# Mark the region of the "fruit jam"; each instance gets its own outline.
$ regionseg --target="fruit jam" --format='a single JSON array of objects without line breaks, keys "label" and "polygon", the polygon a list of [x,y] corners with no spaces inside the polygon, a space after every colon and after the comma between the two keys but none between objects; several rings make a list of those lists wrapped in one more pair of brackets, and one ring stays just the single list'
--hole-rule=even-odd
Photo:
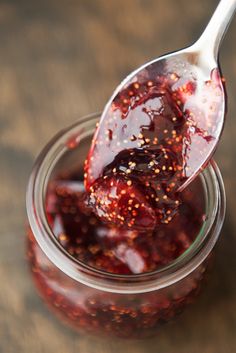
[{"label": "fruit jam", "polygon": [[[45,202],[45,210],[48,222],[57,240],[69,255],[73,257],[94,269],[102,270],[105,277],[107,273],[118,275],[126,275],[128,281],[131,275],[147,275],[171,264],[190,247],[198,234],[205,220],[205,191],[200,177],[181,193],[181,202],[178,213],[169,224],[162,224],[154,230],[142,231],[126,229],[120,229],[102,222],[91,210],[84,206],[85,193],[81,173],[74,172],[65,176],[59,175],[54,177],[48,184]],[[139,293],[125,293],[108,292],[87,286],[69,277],[53,264],[39,246],[31,230],[28,231],[28,256],[30,261],[34,281],[43,299],[56,315],[76,329],[95,334],[111,334],[124,338],[142,338],[155,334],[159,325],[172,319],[194,300],[200,289],[207,265],[208,260],[205,261],[188,275],[175,283],[161,289]],[[99,274],[94,273],[95,278],[99,278]],[[146,279],[140,278],[141,284]]]},{"label": "fruit jam", "polygon": [[[60,178],[49,184],[45,205],[48,222],[55,236],[59,242],[66,250],[70,255],[92,267],[108,272],[120,274],[138,274],[157,270],[168,265],[186,251],[195,239],[203,223],[205,217],[204,212],[205,203],[199,181],[195,182],[181,193],[180,198],[181,203],[177,214],[169,225],[161,224],[153,230],[121,229],[109,224],[102,222],[100,218],[84,205],[86,194],[80,176],[75,173],[64,179]],[[134,210],[139,210],[139,204],[135,204],[136,200],[133,197],[130,190],[128,204],[132,201]]]},{"label": "fruit jam", "polygon": [[224,91],[218,69],[212,70],[211,75],[207,80],[203,80],[192,66],[183,68],[183,63],[173,62],[169,59],[167,64],[175,67],[175,71],[158,62],[154,63],[141,71],[127,83],[123,89],[116,94],[105,110],[93,139],[91,148],[85,163],[85,186],[89,195],[88,202],[100,219],[109,223],[126,229],[137,230],[154,230],[160,224],[169,224],[178,211],[182,196],[178,193],[181,187],[190,178],[197,173],[213,152],[223,124],[222,113],[224,106]]}]

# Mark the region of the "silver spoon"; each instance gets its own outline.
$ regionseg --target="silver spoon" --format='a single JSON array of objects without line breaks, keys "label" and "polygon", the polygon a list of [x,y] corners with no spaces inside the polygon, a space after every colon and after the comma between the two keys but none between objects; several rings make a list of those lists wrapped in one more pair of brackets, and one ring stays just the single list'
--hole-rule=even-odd
[{"label": "silver spoon", "polygon": [[[174,177],[175,183],[168,179],[168,191],[171,184],[175,185],[174,191],[182,191],[204,167],[211,157],[218,143],[223,127],[226,108],[226,99],[224,87],[218,66],[218,56],[219,46],[236,9],[236,0],[221,0],[206,28],[200,38],[191,46],[176,52],[165,55],[143,65],[129,75],[125,79],[116,89],[106,105],[101,117],[100,123],[94,136],[92,146],[85,167],[85,185],[88,190],[98,178],[104,176],[104,170],[116,174],[118,166],[119,173],[127,173],[127,177],[138,176],[143,177],[144,173],[139,169],[141,164],[133,162],[136,153],[146,153],[148,171],[159,174],[159,180],[165,177],[167,170],[176,171]],[[124,157],[124,151],[135,151],[134,155]],[[163,165],[160,158],[160,154],[167,158],[167,164]],[[147,157],[152,151],[158,156],[152,160]],[[168,155],[169,147],[176,152],[177,157],[172,157],[172,151]]]}]

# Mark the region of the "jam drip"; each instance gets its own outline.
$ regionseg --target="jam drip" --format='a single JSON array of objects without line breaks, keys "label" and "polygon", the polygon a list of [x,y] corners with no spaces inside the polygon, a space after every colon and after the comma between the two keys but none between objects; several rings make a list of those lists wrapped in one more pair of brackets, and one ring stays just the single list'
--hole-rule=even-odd
[{"label": "jam drip", "polygon": [[[85,187],[89,195],[87,203],[102,220],[123,228],[140,230],[153,229],[161,223],[168,224],[177,212],[180,202],[179,188],[202,164],[212,152],[220,127],[216,125],[222,114],[222,108],[223,90],[218,70],[214,69],[209,80],[201,81],[190,67],[183,78],[181,71],[176,64],[176,72],[171,71],[154,63],[131,80],[122,91],[117,94],[98,125],[85,165]],[[166,74],[159,75],[158,71]]]}]

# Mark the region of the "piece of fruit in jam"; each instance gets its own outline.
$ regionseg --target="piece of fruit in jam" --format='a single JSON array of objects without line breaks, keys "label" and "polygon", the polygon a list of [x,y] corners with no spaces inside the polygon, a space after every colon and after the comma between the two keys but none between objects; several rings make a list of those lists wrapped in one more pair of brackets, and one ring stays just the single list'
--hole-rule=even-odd
[{"label": "piece of fruit in jam", "polygon": [[[122,90],[117,93],[108,105],[98,126],[85,164],[85,187],[89,195],[88,203],[102,220],[124,228],[153,229],[160,223],[168,224],[177,212],[180,203],[179,194],[181,187],[203,164],[213,152],[222,127],[221,118],[224,105],[224,92],[218,69],[213,69],[208,81],[200,81],[195,71],[189,67],[184,73],[176,66],[176,72],[171,71],[157,63],[153,63],[130,80]],[[134,204],[138,205],[136,210]]]}]

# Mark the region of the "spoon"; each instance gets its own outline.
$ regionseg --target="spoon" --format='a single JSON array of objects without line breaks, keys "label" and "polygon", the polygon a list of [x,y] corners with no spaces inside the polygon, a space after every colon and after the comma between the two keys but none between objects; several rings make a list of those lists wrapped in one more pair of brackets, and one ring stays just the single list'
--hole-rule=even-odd
[{"label": "spoon", "polygon": [[[155,199],[159,210],[164,207],[169,213],[169,220],[174,209],[173,204],[178,204],[175,197],[170,197],[175,193],[181,191],[193,180],[206,165],[210,159],[218,143],[223,128],[226,109],[226,98],[224,84],[218,65],[218,53],[220,44],[236,8],[236,0],[221,0],[206,28],[200,38],[191,46],[176,52],[165,55],[145,64],[127,76],[124,80],[116,89],[106,105],[92,142],[92,145],[85,164],[85,188],[92,193],[92,203],[96,205],[97,213],[110,221],[111,217],[110,206],[112,204],[115,222],[124,200],[115,203],[116,211],[114,212],[113,201],[118,199],[118,178],[122,179],[122,185],[126,182],[131,188],[134,195],[134,185],[145,185],[146,189],[141,189],[149,203]],[[114,186],[113,178],[116,179],[116,189],[113,194],[104,200],[108,185]],[[102,180],[106,185],[101,189]],[[98,181],[100,188],[95,188]],[[162,198],[162,204],[158,201]],[[122,215],[117,218],[122,219]]]}]

